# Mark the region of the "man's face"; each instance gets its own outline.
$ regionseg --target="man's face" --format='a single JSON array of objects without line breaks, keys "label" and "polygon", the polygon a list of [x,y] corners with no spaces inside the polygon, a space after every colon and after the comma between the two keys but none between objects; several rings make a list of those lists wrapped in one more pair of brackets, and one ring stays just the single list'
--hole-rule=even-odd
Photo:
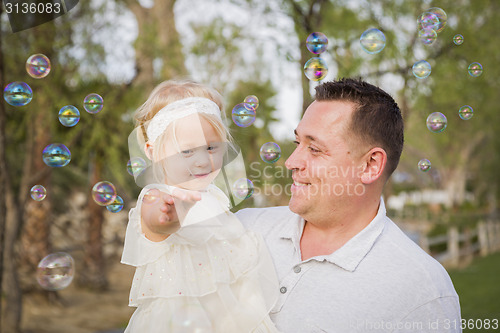
[{"label": "man's face", "polygon": [[342,101],[315,101],[309,106],[295,131],[297,147],[285,163],[286,167],[292,171],[293,184],[291,188],[292,196],[289,205],[291,210],[307,220],[324,219],[334,212],[347,207],[350,196],[361,195],[365,192],[359,178],[359,173],[362,166],[360,153],[366,152],[359,148],[353,149],[348,143],[355,141],[350,137],[347,129],[354,109],[354,103]]}]

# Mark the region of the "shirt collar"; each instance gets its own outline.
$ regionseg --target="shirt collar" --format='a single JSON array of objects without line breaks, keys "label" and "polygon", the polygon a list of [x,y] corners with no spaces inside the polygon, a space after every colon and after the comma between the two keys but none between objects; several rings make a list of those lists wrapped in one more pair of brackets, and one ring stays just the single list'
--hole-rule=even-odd
[{"label": "shirt collar", "polygon": [[[307,260],[312,260],[321,261],[325,260],[346,270],[353,272],[371,249],[375,242],[382,232],[384,228],[386,219],[386,211],[383,198],[381,198],[377,213],[373,220],[362,230],[358,234],[353,237],[340,248],[329,255],[318,256]],[[297,252],[300,253],[300,240],[305,223],[303,218],[298,217],[293,223],[287,223],[285,228],[282,229],[281,238],[283,238],[291,240]]]}]

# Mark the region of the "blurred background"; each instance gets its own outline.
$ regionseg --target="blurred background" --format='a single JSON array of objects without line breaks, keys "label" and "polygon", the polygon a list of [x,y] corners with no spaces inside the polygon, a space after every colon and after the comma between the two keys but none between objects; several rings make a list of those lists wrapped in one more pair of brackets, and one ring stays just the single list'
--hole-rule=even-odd
[{"label": "blurred background", "polygon": [[[406,128],[406,141],[400,164],[386,187],[384,197],[390,216],[411,238],[447,267],[460,297],[463,318],[474,323],[465,330],[474,331],[487,320],[500,320],[500,224],[498,215],[500,146],[498,112],[500,101],[500,52],[500,2],[496,0],[443,0],[439,1],[385,0],[92,0],[78,2],[68,13],[46,23],[14,33],[4,8],[1,14],[0,59],[0,81],[3,87],[14,81],[26,82],[33,90],[33,101],[23,106],[0,103],[0,230],[2,303],[0,320],[3,332],[122,332],[133,310],[127,306],[133,270],[119,263],[128,216],[140,190],[127,170],[129,158],[127,139],[134,127],[132,114],[143,103],[155,85],[164,80],[188,78],[210,85],[224,96],[228,121],[233,107],[252,94],[259,99],[255,122],[250,127],[240,127],[231,122],[232,133],[242,150],[248,177],[254,184],[253,195],[235,208],[287,205],[291,178],[283,163],[293,150],[293,130],[313,98],[314,86],[321,82],[342,77],[359,76],[389,92],[401,106]],[[37,266],[45,256],[62,251],[74,258],[74,279],[66,289],[48,290],[36,282]],[[419,35],[416,18],[434,6],[446,12],[446,23],[434,42],[426,44]],[[113,212],[92,201],[91,188],[99,181],[110,181],[124,202],[122,211]],[[42,161],[42,150],[51,143],[63,143],[71,152],[70,164],[54,169]],[[26,61],[32,54],[45,54],[51,63],[50,73],[40,80],[27,74]],[[360,35],[374,27],[385,34],[385,48],[371,55],[360,45]],[[318,82],[304,76],[304,64],[314,56],[323,58],[329,73]],[[319,55],[311,54],[305,42],[311,32],[323,32],[328,39],[327,50]],[[63,127],[58,119],[59,110],[71,104],[80,110],[80,120],[75,127]],[[276,142],[281,149],[281,158],[273,164],[262,160],[258,150],[267,142]],[[438,134],[427,129],[426,118],[435,111],[445,114],[448,126]],[[93,92],[103,97],[103,110],[94,114],[84,111],[83,99]],[[414,63],[426,59],[433,71],[427,78],[419,78],[412,70]],[[46,188],[46,197],[38,202],[29,195],[34,184]],[[473,108],[473,117],[464,121],[458,110],[466,104]],[[472,62],[481,63],[483,71],[470,74],[467,69]],[[430,161],[431,169],[416,166],[422,158]]]}]

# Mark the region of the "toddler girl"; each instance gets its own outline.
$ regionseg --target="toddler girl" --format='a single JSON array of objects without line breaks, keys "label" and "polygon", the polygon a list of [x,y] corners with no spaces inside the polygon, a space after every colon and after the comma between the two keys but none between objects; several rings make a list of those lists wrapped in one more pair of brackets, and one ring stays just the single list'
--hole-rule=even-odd
[{"label": "toddler girl", "polygon": [[[221,97],[216,91],[194,82],[167,81],[155,88],[143,106],[137,111],[136,118],[138,125],[128,139],[132,160],[144,167],[133,174],[138,185],[144,187],[139,196],[136,207],[130,210],[123,253],[122,262],[136,267],[129,299],[129,306],[137,307],[129,322],[126,333],[183,332],[241,333],[246,332],[278,332],[268,315],[277,298],[278,282],[273,265],[262,238],[251,231],[245,230],[235,215],[230,212],[231,184],[244,171],[238,149],[233,143],[223,120]],[[165,193],[174,198],[177,218],[168,217],[161,210]],[[178,200],[182,197],[193,200]]]}]

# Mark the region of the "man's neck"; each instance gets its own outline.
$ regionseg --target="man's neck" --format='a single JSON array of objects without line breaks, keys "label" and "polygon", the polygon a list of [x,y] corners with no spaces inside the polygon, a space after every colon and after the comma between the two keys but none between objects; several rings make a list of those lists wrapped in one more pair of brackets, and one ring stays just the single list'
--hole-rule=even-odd
[{"label": "man's neck", "polygon": [[301,254],[302,260],[306,260],[312,257],[323,255],[328,255],[336,251],[361,231],[371,222],[378,212],[379,200],[372,200],[368,202],[365,200],[362,204],[352,207],[348,210],[341,212],[336,212],[322,221],[312,220],[306,221],[300,242]]}]

